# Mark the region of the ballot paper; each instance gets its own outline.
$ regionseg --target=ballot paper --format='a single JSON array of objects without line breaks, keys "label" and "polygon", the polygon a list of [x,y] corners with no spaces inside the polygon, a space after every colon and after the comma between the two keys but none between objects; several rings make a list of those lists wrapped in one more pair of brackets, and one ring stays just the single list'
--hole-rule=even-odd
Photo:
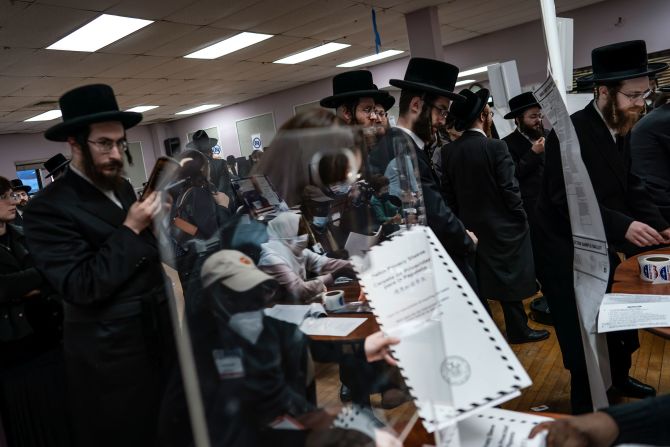
[{"label": "ballot paper", "polygon": [[574,255],[573,267],[574,273],[574,287],[584,347],[592,401],[595,408],[608,406],[606,391],[611,383],[606,336],[597,333],[597,317],[600,305],[607,288],[610,269],[606,237],[599,206],[588,172],[581,157],[581,151],[576,132],[562,97],[551,76],[533,93],[542,108],[543,113],[551,123],[560,143],[561,161],[573,239]]},{"label": "ballot paper", "polygon": [[598,331],[602,333],[623,330],[670,326],[670,296],[664,295],[620,294],[606,294],[601,304],[598,320]]},{"label": "ballot paper", "polygon": [[313,303],[309,305],[284,305],[278,304],[264,310],[265,315],[276,319],[299,325],[307,318],[310,317],[317,318],[326,316],[327,314],[322,304],[318,303]]},{"label": "ballot paper", "polygon": [[353,232],[350,232],[345,243],[345,248],[350,256],[364,256],[365,254],[370,248],[378,243],[381,235],[381,226],[375,234],[370,236]]},{"label": "ballot paper", "polygon": [[494,408],[489,408],[478,414],[458,423],[458,427],[460,442],[460,447],[479,447],[502,446],[527,447],[544,447],[546,443],[546,432],[542,432],[531,439],[527,438],[533,427],[542,422],[553,420],[549,418]]},{"label": "ballot paper", "polygon": [[521,389],[530,385],[531,380],[475,294],[429,227],[416,226],[393,239],[371,249],[365,259],[353,259],[363,289],[381,327],[387,333],[398,337],[402,340],[393,350],[426,430],[432,432],[485,409],[516,397]]},{"label": "ballot paper", "polygon": [[323,318],[306,318],[300,326],[301,331],[307,335],[314,336],[347,336],[359,326],[365,322],[367,318],[332,318],[327,317]]}]

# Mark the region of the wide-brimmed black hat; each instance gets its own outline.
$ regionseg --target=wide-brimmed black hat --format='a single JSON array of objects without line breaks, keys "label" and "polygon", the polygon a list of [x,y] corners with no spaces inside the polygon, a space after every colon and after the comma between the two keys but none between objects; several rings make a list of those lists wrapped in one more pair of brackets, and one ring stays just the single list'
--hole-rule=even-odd
[{"label": "wide-brimmed black hat", "polygon": [[466,89],[465,89],[458,93],[465,98],[464,102],[453,103],[449,110],[449,114],[455,118],[455,129],[458,131],[463,131],[479,116],[484,109],[488,101],[490,95],[488,89],[483,88],[476,92]]},{"label": "wide-brimmed black hat", "polygon": [[510,108],[510,112],[504,115],[504,119],[511,119],[519,116],[528,109],[534,107],[541,107],[537,100],[532,92],[526,92],[518,95],[510,99],[508,103]]},{"label": "wide-brimmed black hat", "polygon": [[32,189],[31,186],[23,184],[22,180],[18,179],[12,179],[11,181],[10,179],[11,189],[14,191],[18,190],[22,190],[27,193]]},{"label": "wide-brimmed black hat", "polygon": [[110,86],[102,84],[94,84],[76,88],[64,94],[59,100],[60,109],[62,114],[62,122],[48,129],[45,133],[46,139],[54,141],[65,141],[76,131],[89,124],[110,121],[119,121],[126,130],[136,125],[142,120],[142,113],[120,111],[113,90]]},{"label": "wide-brimmed black hat", "polygon": [[641,40],[636,40],[617,43],[597,48],[592,50],[592,58],[593,74],[579,78],[582,84],[605,82],[614,82],[646,76],[665,70],[668,66],[666,63],[649,63],[648,58],[645,41]]},{"label": "wide-brimmed black hat", "polygon": [[395,103],[395,97],[390,94],[389,92],[381,90],[380,92],[381,92],[383,96],[382,97],[377,99],[376,102],[377,103],[382,105],[385,111],[387,111],[392,108]]},{"label": "wide-brimmed black hat", "polygon": [[464,101],[463,97],[453,92],[459,71],[458,67],[442,61],[416,57],[410,59],[403,80],[396,79],[392,79],[388,82],[394,86],[404,89],[413,90],[430,93],[449,98],[456,101]]},{"label": "wide-brimmed black hat", "polygon": [[56,174],[67,166],[71,162],[63,154],[59,153],[49,159],[44,163],[44,167],[47,171],[47,177],[52,176]]},{"label": "wide-brimmed black hat", "polygon": [[203,130],[197,130],[192,136],[192,140],[186,144],[186,148],[190,149],[194,149],[209,150],[217,144],[218,140],[214,138],[210,138],[207,133]]},{"label": "wide-brimmed black hat", "polygon": [[328,108],[336,108],[348,100],[356,98],[370,97],[378,101],[384,97],[385,92],[379,90],[374,84],[371,72],[364,70],[358,70],[341,73],[333,77],[333,95],[323,98],[320,102],[320,106]]}]

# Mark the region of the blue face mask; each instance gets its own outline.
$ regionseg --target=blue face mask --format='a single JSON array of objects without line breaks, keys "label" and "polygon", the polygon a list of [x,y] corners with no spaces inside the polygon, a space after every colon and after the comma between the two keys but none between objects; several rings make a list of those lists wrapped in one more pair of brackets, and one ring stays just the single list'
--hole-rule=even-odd
[{"label": "blue face mask", "polygon": [[313,225],[319,228],[323,228],[326,227],[329,221],[329,217],[327,216],[314,216],[312,221]]},{"label": "blue face mask", "polygon": [[329,186],[330,191],[336,195],[344,195],[348,194],[351,189],[351,184],[344,182],[338,182],[340,183],[336,183]]}]

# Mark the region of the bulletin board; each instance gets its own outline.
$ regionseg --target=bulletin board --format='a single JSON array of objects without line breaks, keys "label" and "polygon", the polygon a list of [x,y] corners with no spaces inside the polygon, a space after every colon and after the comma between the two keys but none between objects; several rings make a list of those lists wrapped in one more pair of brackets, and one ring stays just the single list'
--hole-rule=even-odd
[{"label": "bulletin board", "polygon": [[252,145],[252,139],[256,139],[256,144],[261,148],[270,146],[270,142],[274,138],[276,131],[274,116],[271,112],[245,119],[236,121],[236,128],[241,155],[245,157],[249,156],[252,152],[254,148]]},{"label": "bulletin board", "polygon": [[310,102],[302,104],[295,105],[294,108],[294,115],[297,115],[306,111],[314,109],[318,109],[322,108],[320,105],[318,100],[316,101]]}]

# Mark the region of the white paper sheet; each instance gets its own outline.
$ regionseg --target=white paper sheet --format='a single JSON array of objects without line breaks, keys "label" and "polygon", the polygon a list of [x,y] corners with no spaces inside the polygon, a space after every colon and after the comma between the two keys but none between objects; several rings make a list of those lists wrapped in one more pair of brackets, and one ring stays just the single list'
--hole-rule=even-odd
[{"label": "white paper sheet", "polygon": [[299,325],[309,316],[317,318],[321,316],[326,316],[327,314],[321,303],[313,303],[308,305],[284,305],[278,304],[264,310],[265,315],[276,319]]},{"label": "white paper sheet", "polygon": [[587,367],[593,404],[595,408],[608,406],[606,391],[611,383],[607,343],[604,335],[597,334],[597,316],[600,305],[607,288],[610,267],[608,258],[606,237],[598,203],[586,168],[581,157],[580,145],[573,125],[564,102],[551,76],[533,93],[543,109],[543,113],[551,123],[560,143],[561,160],[573,237],[574,253],[574,279],[575,295],[581,324],[580,329],[585,350]]},{"label": "white paper sheet", "polygon": [[670,327],[670,296],[666,295],[617,294],[606,294],[601,304],[598,320],[598,331],[602,333],[622,330],[661,327]]},{"label": "white paper sheet", "polygon": [[327,318],[308,318],[300,325],[300,329],[307,335],[316,336],[347,336],[359,326],[365,322],[366,318]]},{"label": "white paper sheet", "polygon": [[458,423],[460,442],[460,447],[479,447],[502,446],[527,447],[542,447],[546,445],[546,433],[539,434],[530,441],[528,436],[533,427],[542,422],[553,420],[549,418],[495,408],[491,408]]},{"label": "white paper sheet", "polygon": [[350,232],[345,243],[345,248],[350,256],[364,256],[368,250],[379,242],[381,231],[381,226],[375,234],[370,236],[353,232]]}]

